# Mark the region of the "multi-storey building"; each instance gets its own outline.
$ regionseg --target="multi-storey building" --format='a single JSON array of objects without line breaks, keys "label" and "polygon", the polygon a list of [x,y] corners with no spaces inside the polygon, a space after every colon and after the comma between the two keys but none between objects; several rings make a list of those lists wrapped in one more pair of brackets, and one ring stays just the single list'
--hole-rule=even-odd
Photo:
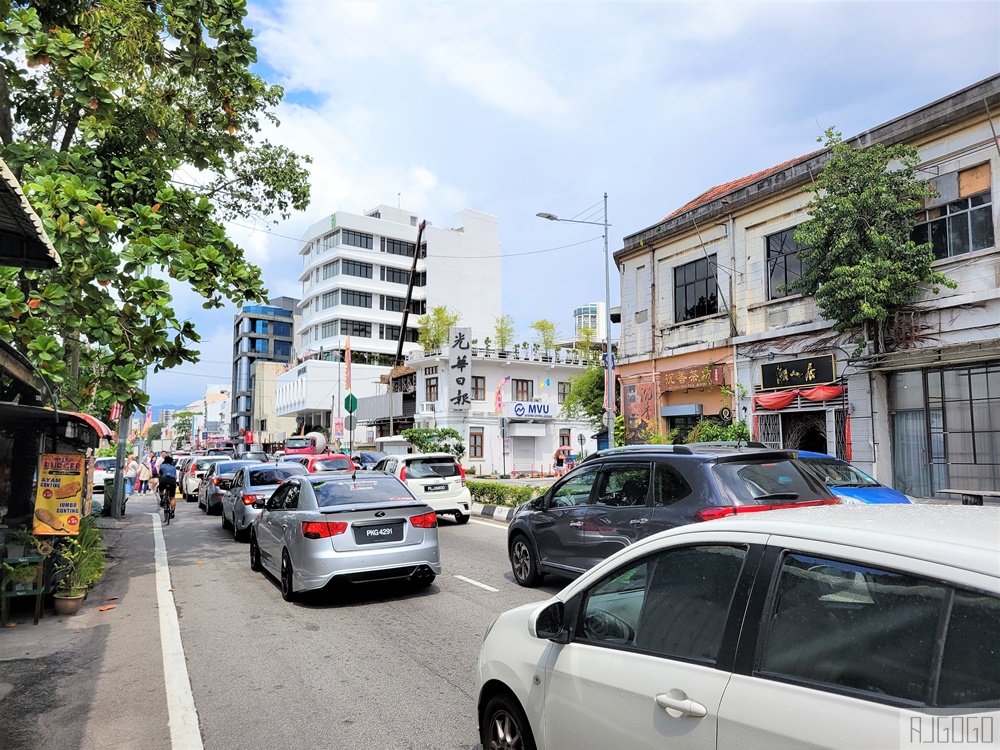
[{"label": "multi-storey building", "polygon": [[[387,374],[395,357],[417,240],[419,217],[410,211],[383,205],[362,215],[340,211],[314,224],[306,233],[302,249],[301,344],[305,361],[278,378],[276,405],[278,415],[298,417],[303,424],[331,426],[346,392],[343,356],[349,340],[352,357],[352,391],[359,399],[376,393],[382,375]],[[422,235],[402,355],[418,349],[417,319],[439,305],[461,314],[460,325],[491,331],[501,311],[501,256],[497,218],[467,208],[455,215],[452,228],[446,229],[427,224]]]},{"label": "multi-storey building", "polygon": [[596,302],[580,306],[574,309],[574,336],[577,341],[584,339],[584,329],[589,329],[591,339],[596,342],[602,342],[606,339],[607,325],[606,306],[604,302]]},{"label": "multi-storey building", "polygon": [[615,257],[621,273],[622,321],[619,367],[627,435],[635,441],[645,428],[662,434],[732,405],[761,441],[776,447],[819,449],[849,459],[902,491],[927,498],[944,488],[988,489],[1000,486],[1000,267],[992,186],[1000,177],[1000,154],[990,113],[1000,110],[1000,76],[995,76],[850,139],[853,146],[906,143],[918,149],[921,176],[929,180],[939,196],[926,200],[914,239],[933,243],[937,269],[957,283],[957,289],[928,290],[892,321],[885,349],[855,356],[854,334],[840,335],[821,317],[813,297],[788,292],[788,284],[802,273],[794,229],[807,218],[810,195],[802,190],[830,157],[825,149],[709,190],[653,226],[626,237]]},{"label": "multi-storey building", "polygon": [[238,435],[241,430],[252,429],[251,424],[253,393],[252,383],[254,363],[258,361],[286,363],[292,361],[294,337],[297,321],[298,300],[286,296],[269,300],[269,305],[248,305],[243,307],[234,319],[233,366],[231,434]]}]

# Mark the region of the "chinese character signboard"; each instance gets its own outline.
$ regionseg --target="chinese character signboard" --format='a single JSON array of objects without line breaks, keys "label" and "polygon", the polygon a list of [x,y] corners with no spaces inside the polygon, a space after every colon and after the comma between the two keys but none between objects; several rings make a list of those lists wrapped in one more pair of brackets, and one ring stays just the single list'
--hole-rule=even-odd
[{"label": "chinese character signboard", "polygon": [[449,334],[450,351],[449,356],[449,409],[453,411],[467,411],[471,409],[472,364],[471,349],[471,327],[451,327]]},{"label": "chinese character signboard", "polygon": [[657,411],[656,406],[657,397],[654,382],[641,382],[639,383],[626,385],[624,391],[625,444],[629,445],[645,443],[648,432],[656,430]]},{"label": "chinese character signboard", "polygon": [[761,390],[771,390],[794,387],[813,386],[830,383],[836,380],[835,368],[833,355],[822,355],[811,358],[764,364],[761,365]]},{"label": "chinese character signboard", "polygon": [[668,391],[683,390],[691,388],[703,388],[721,385],[725,382],[725,366],[718,364],[707,364],[703,366],[666,371],[657,374],[658,384],[661,391]]},{"label": "chinese character signboard", "polygon": [[79,530],[80,519],[82,514],[86,472],[86,456],[80,455],[42,454],[39,465],[33,529],[35,535],[76,535]]}]

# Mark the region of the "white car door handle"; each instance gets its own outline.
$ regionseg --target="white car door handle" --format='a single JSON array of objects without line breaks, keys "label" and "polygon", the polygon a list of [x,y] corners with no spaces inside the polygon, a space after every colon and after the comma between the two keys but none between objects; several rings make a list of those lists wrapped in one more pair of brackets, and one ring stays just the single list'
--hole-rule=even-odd
[{"label": "white car door handle", "polygon": [[671,712],[680,712],[676,715],[686,715],[698,718],[703,717],[707,715],[707,709],[701,704],[689,699],[678,699],[672,698],[666,694],[658,694],[655,699],[659,706]]},{"label": "white car door handle", "polygon": [[578,521],[576,522],[572,522],[568,525],[572,528],[581,528],[585,525],[584,524],[583,522]]},{"label": "white car door handle", "polygon": [[629,523],[634,526],[639,526],[644,525],[648,523],[648,518],[640,518],[636,519],[632,519]]}]

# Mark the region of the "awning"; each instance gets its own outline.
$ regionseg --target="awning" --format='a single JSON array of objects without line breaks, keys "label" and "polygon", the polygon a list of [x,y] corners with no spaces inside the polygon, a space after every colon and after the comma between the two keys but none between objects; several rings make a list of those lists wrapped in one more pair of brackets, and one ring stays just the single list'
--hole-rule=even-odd
[{"label": "awning", "polygon": [[41,221],[26,199],[16,178],[1,159],[0,162],[0,264],[33,269],[50,269],[60,265],[61,261],[44,230]]},{"label": "awning", "polygon": [[0,402],[0,422],[6,426],[17,427],[41,427],[46,429],[50,426],[64,427],[68,423],[85,425],[93,430],[99,438],[109,438],[114,435],[109,427],[93,416],[75,412],[61,411],[57,413],[50,407],[37,406],[6,402]]},{"label": "awning", "polygon": [[754,404],[762,409],[777,410],[787,407],[798,396],[811,401],[823,401],[830,400],[839,396],[843,393],[843,386],[821,385],[806,389],[800,389],[796,388],[774,393],[763,394],[754,396]]},{"label": "awning", "polygon": [[73,412],[61,412],[61,414],[66,414],[71,415],[87,423],[97,433],[100,438],[109,438],[113,437],[113,431],[106,425],[95,417],[88,414]]}]

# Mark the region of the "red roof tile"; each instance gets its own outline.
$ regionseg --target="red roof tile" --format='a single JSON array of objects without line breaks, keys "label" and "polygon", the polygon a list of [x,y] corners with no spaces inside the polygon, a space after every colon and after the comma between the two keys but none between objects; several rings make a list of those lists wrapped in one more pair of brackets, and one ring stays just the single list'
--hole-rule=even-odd
[{"label": "red roof tile", "polygon": [[664,221],[691,210],[753,183],[770,175],[809,159],[822,152],[824,148],[777,165],[767,169],[712,188],[697,197],[665,217]]}]

